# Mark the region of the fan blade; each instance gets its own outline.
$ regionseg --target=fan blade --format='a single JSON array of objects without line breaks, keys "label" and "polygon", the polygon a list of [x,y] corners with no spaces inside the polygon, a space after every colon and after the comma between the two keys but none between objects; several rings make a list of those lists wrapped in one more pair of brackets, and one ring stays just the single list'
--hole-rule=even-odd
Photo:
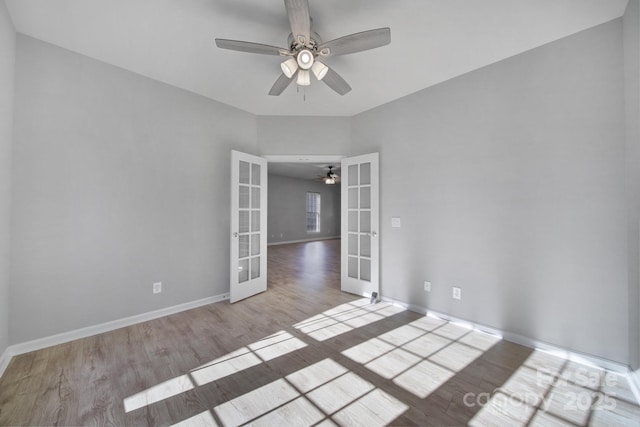
[{"label": "fan blade", "polygon": [[311,24],[308,0],[284,0],[287,13],[289,20],[294,41],[302,45],[306,45],[310,39],[310,30]]},{"label": "fan blade", "polygon": [[340,95],[344,95],[349,92],[351,88],[347,82],[337,73],[332,69],[330,67],[327,73],[322,80],[325,83],[332,89]]},{"label": "fan blade", "polygon": [[289,86],[296,74],[289,79],[285,74],[281,74],[274,84],[269,92],[269,95],[274,96],[278,96]]},{"label": "fan blade", "polygon": [[223,39],[215,39],[218,48],[226,49],[250,53],[281,56],[288,56],[292,54],[288,50],[274,46],[251,42]]},{"label": "fan blade", "polygon": [[321,56],[333,56],[349,54],[376,48],[389,44],[391,40],[390,32],[390,28],[386,27],[352,34],[336,39],[327,42],[319,46],[318,50]]}]

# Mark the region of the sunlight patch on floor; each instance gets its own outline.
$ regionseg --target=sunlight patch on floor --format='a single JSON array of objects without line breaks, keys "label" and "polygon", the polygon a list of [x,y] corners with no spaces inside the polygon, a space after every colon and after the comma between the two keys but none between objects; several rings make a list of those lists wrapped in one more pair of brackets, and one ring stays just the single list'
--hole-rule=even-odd
[{"label": "sunlight patch on floor", "polygon": [[501,392],[497,392],[491,399],[488,404],[485,405],[480,412],[475,415],[469,423],[469,427],[500,426],[525,426],[531,418],[535,411],[533,407],[522,403]]},{"label": "sunlight patch on floor", "polygon": [[284,355],[301,349],[307,346],[303,341],[284,331],[280,331],[248,346],[241,348],[213,361],[194,369],[190,373],[173,378],[124,399],[125,412],[129,412],[161,401],[193,389],[197,386],[204,385]]},{"label": "sunlight patch on floor", "polygon": [[194,388],[194,385],[188,375],[182,375],[158,384],[150,388],[138,393],[124,399],[124,408],[127,413],[146,406],[180,394],[190,390]]},{"label": "sunlight patch on floor", "polygon": [[304,369],[295,372],[287,376],[286,379],[300,391],[306,393],[321,386],[338,377],[350,371],[331,359],[325,359],[321,361],[309,366]]},{"label": "sunlight patch on floor", "polygon": [[421,398],[425,398],[479,357],[486,351],[498,342],[500,338],[469,329],[468,327],[425,316],[414,321],[344,350],[343,355],[360,364],[383,378],[391,380],[400,387]]},{"label": "sunlight patch on floor", "polygon": [[172,426],[174,427],[217,427],[218,425],[210,411],[204,411],[180,422]]},{"label": "sunlight patch on floor", "polygon": [[[285,331],[280,331],[203,365],[186,374],[170,379],[124,399],[125,412],[130,412],[161,401],[228,376],[301,349],[307,346],[305,342]],[[371,304],[368,299],[361,299],[334,307],[316,316],[310,318],[293,326],[298,330],[319,341],[323,341],[404,311],[404,309],[385,303]]]},{"label": "sunlight patch on floor", "polygon": [[470,426],[502,425],[519,426],[637,425],[640,418],[640,408],[631,399],[630,388],[626,377],[592,366],[580,364],[544,351],[535,350],[500,388],[496,389],[486,401],[469,399],[468,403],[482,406],[469,423]]},{"label": "sunlight patch on floor", "polygon": [[267,361],[300,349],[308,346],[303,341],[284,331],[281,331],[257,342],[248,346],[253,351],[263,360]]},{"label": "sunlight patch on floor", "polygon": [[352,302],[339,305],[294,325],[294,328],[318,341],[324,341],[353,330],[381,320],[388,317],[405,311],[406,310],[389,303],[381,303],[371,304],[368,299],[360,299]]},{"label": "sunlight patch on floor", "polygon": [[[640,418],[640,408],[635,403],[632,390],[626,378],[592,366],[583,365],[548,352],[538,350],[531,353],[501,386],[492,390],[476,389],[465,394],[463,401],[468,408],[475,407],[468,422],[472,426],[499,425],[520,426],[631,425]],[[390,424],[409,409],[408,405],[346,367],[330,357],[253,389],[249,383],[245,393],[182,421],[175,425],[186,426],[222,425],[227,426],[246,425],[283,426],[316,425],[354,425],[373,426]],[[343,350],[342,355],[420,399],[426,398],[452,380],[500,341],[501,337],[488,334],[465,325],[425,316],[384,332]],[[124,400],[125,411],[130,412],[308,347],[307,343],[293,334],[302,333],[320,342],[402,312],[404,309],[386,303],[370,304],[366,298],[332,308],[295,325],[292,332],[280,331],[201,366],[184,375],[165,381]]]},{"label": "sunlight patch on floor", "polygon": [[255,355],[249,348],[244,347],[229,354],[221,358],[215,360],[206,365],[192,371],[191,375],[198,386],[204,385],[233,374],[257,365],[263,362],[260,358]]},{"label": "sunlight patch on floor", "polygon": [[425,398],[454,376],[455,372],[444,368],[427,360],[424,360],[396,378],[392,381],[404,389],[421,398]]},{"label": "sunlight patch on floor", "polygon": [[243,424],[256,419],[296,399],[300,395],[288,382],[281,378],[273,382],[219,405],[214,408],[214,412],[225,426],[235,426]]},{"label": "sunlight patch on floor", "polygon": [[271,426],[336,425],[357,425],[368,426],[388,424],[408,409],[407,405],[363,379],[331,359],[325,359],[321,361],[215,407],[213,411],[224,426],[235,426],[245,424]]}]

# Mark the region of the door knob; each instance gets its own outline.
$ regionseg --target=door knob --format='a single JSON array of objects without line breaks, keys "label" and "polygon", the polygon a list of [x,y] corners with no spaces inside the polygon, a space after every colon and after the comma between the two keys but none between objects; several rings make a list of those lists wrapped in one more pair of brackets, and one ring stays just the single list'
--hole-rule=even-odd
[{"label": "door knob", "polygon": [[374,231],[370,233],[372,237],[375,237],[373,238],[377,237],[377,233]]},{"label": "door knob", "polygon": [[234,232],[233,235],[233,237],[237,238],[238,236],[238,232]]}]

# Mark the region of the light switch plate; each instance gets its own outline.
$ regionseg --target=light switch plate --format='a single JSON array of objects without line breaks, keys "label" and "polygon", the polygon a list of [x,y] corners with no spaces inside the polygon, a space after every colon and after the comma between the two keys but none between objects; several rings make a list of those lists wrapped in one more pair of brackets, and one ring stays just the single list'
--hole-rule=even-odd
[{"label": "light switch plate", "polygon": [[401,226],[401,222],[400,217],[392,217],[391,220],[391,226],[394,228],[400,228]]}]

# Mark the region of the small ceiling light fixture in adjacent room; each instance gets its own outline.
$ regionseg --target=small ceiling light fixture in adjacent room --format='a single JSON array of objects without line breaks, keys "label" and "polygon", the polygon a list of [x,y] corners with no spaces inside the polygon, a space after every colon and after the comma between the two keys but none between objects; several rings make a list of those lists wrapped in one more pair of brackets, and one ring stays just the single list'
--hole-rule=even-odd
[{"label": "small ceiling light fixture in adjacent room", "polygon": [[332,170],[333,166],[328,166],[329,170],[326,175],[323,179],[324,183],[330,185],[336,184],[336,183],[338,179],[338,175],[334,173],[333,172]]}]

